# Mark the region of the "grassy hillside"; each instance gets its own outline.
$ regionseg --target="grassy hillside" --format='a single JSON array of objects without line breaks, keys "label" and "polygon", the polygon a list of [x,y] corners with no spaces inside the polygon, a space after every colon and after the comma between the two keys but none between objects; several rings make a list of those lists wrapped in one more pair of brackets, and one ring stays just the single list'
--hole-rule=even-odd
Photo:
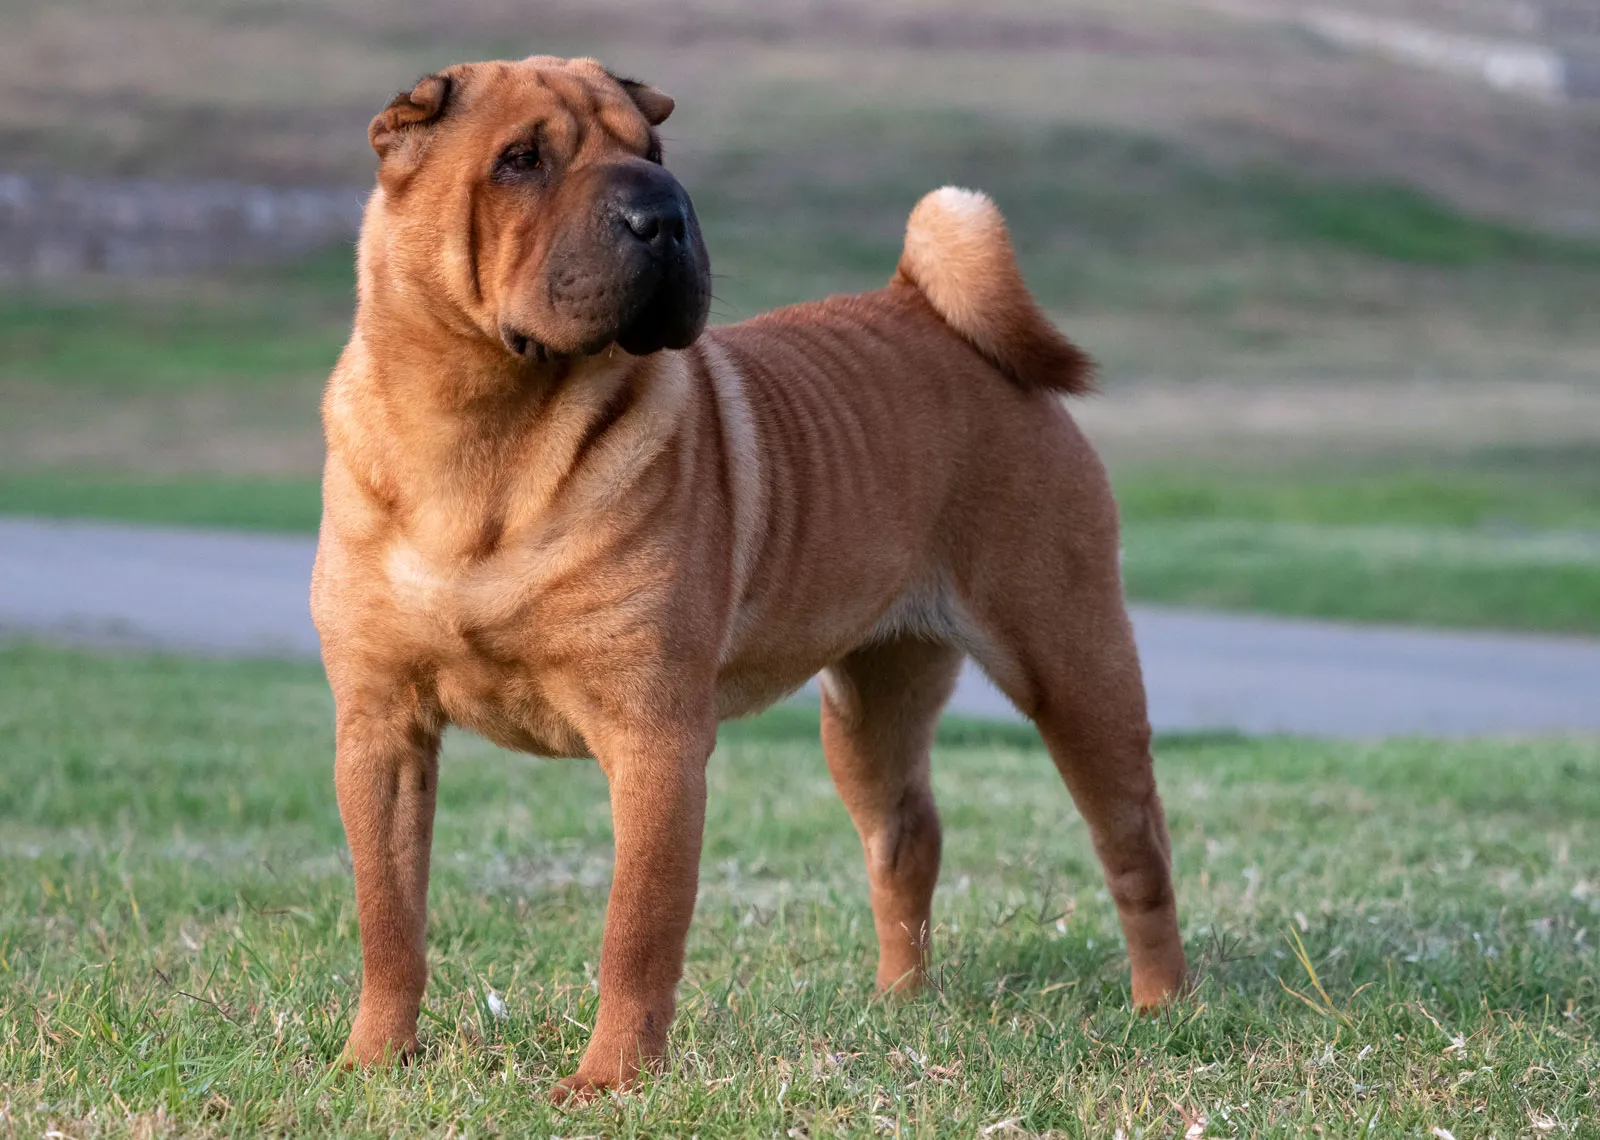
[{"label": "grassy hillside", "polygon": [[[737,319],[775,304],[881,282],[894,262],[907,209],[928,188],[950,181],[989,189],[1009,213],[1030,279],[1049,308],[1104,362],[1108,387],[1150,379],[1579,381],[1591,381],[1600,347],[1600,235],[1582,219],[1600,174],[1599,110],[1549,107],[1327,46],[1285,21],[1218,14],[1222,6],[1164,0],[1145,5],[998,3],[978,18],[950,0],[854,7],[779,2],[754,11],[718,0],[542,4],[533,20],[521,5],[497,2],[445,9],[427,0],[382,5],[302,0],[19,0],[0,40],[0,149],[7,165],[107,175],[366,184],[372,175],[364,124],[391,89],[446,61],[531,51],[592,52],[677,94],[680,108],[668,126],[668,157],[697,198],[718,275],[718,318]],[[112,283],[0,292],[0,395],[16,412],[0,430],[0,466],[142,466],[282,472],[313,466],[311,395],[334,354],[350,309],[347,259],[335,253],[302,271],[203,283]],[[1444,20],[1440,5],[1415,0],[1397,13]],[[1484,14],[1456,4],[1468,26]]]},{"label": "grassy hillside", "polygon": [[[1600,387],[1591,381],[1600,330],[1589,318],[1600,293],[1600,247],[1469,215],[1411,189],[1312,183],[1293,173],[1219,168],[1167,140],[1079,128],[987,127],[980,117],[843,111],[781,150],[734,148],[706,159],[698,199],[718,273],[717,318],[726,320],[833,289],[874,287],[896,261],[903,212],[923,187],[945,181],[989,184],[1007,207],[1031,283],[1069,331],[1101,357],[1108,396],[1076,405],[1112,461],[1125,508],[1127,584],[1137,599],[1333,617],[1599,633]],[[348,329],[352,282],[347,249],[297,266],[213,280],[0,293],[0,392],[12,414],[0,426],[0,510],[310,531],[318,518],[318,391]],[[1391,383],[1400,362],[1435,379],[1403,389]]]},{"label": "grassy hillside", "polygon": [[[1153,0],[1133,6],[1105,0],[996,0],[977,11],[957,0],[894,0],[869,6],[807,0],[780,0],[754,7],[725,0],[549,0],[533,9],[511,0],[446,5],[433,0],[79,0],[12,0],[0,49],[0,131],[9,164],[71,167],[94,173],[216,174],[274,181],[364,181],[362,126],[386,93],[418,73],[455,60],[536,52],[596,54],[665,86],[683,99],[674,130],[689,151],[715,147],[774,91],[826,91],[860,107],[981,109],[1036,123],[1107,124],[1189,141],[1221,154],[1247,150],[1360,178],[1417,185],[1474,210],[1600,230],[1591,190],[1600,162],[1593,112],[1543,106],[1330,46],[1295,22],[1303,6],[1276,1]],[[1453,0],[1358,0],[1345,6],[1457,30],[1522,38],[1537,32],[1506,20],[1511,5]]]},{"label": "grassy hillside", "polygon": [[[1101,359],[1108,392],[1142,381],[1346,382],[1427,376],[1480,383],[1590,382],[1600,350],[1600,245],[1474,216],[1415,190],[1386,185],[1315,182],[1292,170],[1221,166],[1183,144],[1103,127],[1038,126],[970,113],[843,108],[817,92],[751,116],[754,123],[782,119],[781,146],[734,136],[683,166],[707,231],[717,282],[716,319],[736,319],[784,302],[882,283],[896,261],[905,215],[922,191],[945,182],[984,186],[1007,210],[1031,284],[1065,327]],[[336,250],[302,267],[199,282],[107,282],[0,291],[0,395],[14,412],[0,427],[0,467],[184,468],[229,474],[309,472],[315,465],[315,395],[348,328],[352,291],[348,250]]]}]

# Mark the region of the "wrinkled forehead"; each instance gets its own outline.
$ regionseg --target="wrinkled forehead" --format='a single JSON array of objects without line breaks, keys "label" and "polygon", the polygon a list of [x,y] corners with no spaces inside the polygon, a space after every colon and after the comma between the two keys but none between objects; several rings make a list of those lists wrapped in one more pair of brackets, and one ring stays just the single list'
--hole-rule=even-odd
[{"label": "wrinkled forehead", "polygon": [[615,78],[595,61],[536,56],[518,61],[497,61],[467,65],[449,72],[461,86],[462,110],[475,126],[492,133],[497,143],[536,138],[543,145],[569,155],[592,149],[642,151],[651,144],[654,130]]}]

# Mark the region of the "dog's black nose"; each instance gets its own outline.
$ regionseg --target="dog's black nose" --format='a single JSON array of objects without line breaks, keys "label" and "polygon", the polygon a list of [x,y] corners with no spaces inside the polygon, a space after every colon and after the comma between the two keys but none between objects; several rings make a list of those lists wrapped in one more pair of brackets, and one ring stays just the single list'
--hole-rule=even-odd
[{"label": "dog's black nose", "polygon": [[610,215],[618,237],[625,243],[641,243],[655,253],[669,255],[683,252],[689,242],[694,228],[693,213],[687,195],[675,178],[661,167],[641,160],[634,160],[611,166],[605,194],[605,210]]},{"label": "dog's black nose", "polygon": [[675,196],[651,195],[647,200],[619,203],[618,215],[632,235],[646,244],[657,247],[669,247],[683,243],[687,226],[686,211],[682,203]]}]

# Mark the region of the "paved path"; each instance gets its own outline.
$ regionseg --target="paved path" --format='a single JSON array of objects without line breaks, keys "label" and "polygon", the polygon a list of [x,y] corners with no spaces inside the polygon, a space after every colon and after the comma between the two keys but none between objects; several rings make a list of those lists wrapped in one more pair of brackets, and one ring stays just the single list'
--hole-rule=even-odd
[{"label": "paved path", "polygon": [[[1281,731],[1358,737],[1402,733],[1453,735],[1535,731],[1600,730],[1600,643],[1564,639],[1346,626],[1317,622],[1139,608],[1134,613],[1157,730],[1235,729],[1253,733]],[[315,657],[318,640],[307,615],[306,592],[315,543],[309,538],[0,518],[0,632],[65,641],[155,647],[220,654]],[[951,708],[973,715],[1016,715],[976,670],[967,670]]]}]

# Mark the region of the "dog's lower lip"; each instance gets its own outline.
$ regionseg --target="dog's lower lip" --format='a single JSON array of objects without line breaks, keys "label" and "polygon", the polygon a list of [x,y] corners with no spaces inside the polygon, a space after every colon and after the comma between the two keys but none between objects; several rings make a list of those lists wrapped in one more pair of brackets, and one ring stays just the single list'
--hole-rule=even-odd
[{"label": "dog's lower lip", "polygon": [[525,334],[507,327],[502,329],[502,340],[508,350],[517,357],[543,363],[553,359],[557,354],[542,343]]}]

